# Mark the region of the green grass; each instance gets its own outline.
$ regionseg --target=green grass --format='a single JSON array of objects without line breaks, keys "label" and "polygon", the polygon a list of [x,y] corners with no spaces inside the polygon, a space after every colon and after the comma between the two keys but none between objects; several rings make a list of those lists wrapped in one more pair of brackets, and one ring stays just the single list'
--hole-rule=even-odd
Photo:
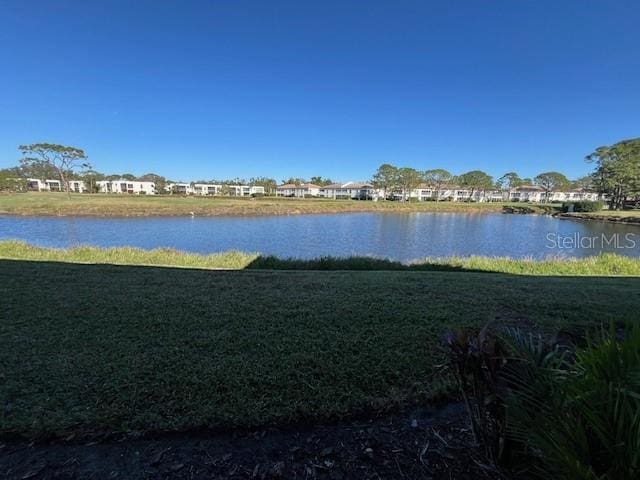
[{"label": "green grass", "polygon": [[427,259],[407,265],[397,262],[369,257],[357,257],[341,258],[327,257],[311,260],[281,259],[276,257],[235,251],[204,255],[182,252],[171,249],[146,250],[128,247],[112,248],[101,248],[84,246],[67,249],[42,248],[16,241],[0,241],[0,258],[24,260],[101,264],[163,266],[209,269],[255,269],[278,270],[388,270],[415,271],[462,271],[495,272],[524,275],[587,275],[606,276],[615,275],[640,276],[640,259],[610,253],[581,259],[553,259],[543,260],[479,257]]},{"label": "green grass", "polygon": [[629,210],[617,211],[601,210],[603,211],[584,213],[565,213],[561,214],[562,217],[575,218],[586,220],[606,221],[619,223],[640,224],[640,210]]},{"label": "green grass", "polygon": [[31,192],[16,194],[0,194],[0,214],[24,215],[95,216],[167,216],[195,214],[201,216],[230,215],[279,215],[313,213],[373,212],[501,212],[504,205],[522,205],[507,203],[424,202],[359,201],[351,200],[275,198],[271,197],[258,198],[200,197],[127,195],[105,194],[72,194],[70,201],[64,193]]},{"label": "green grass", "polygon": [[532,323],[546,329],[636,317],[640,306],[640,278],[540,277],[468,272],[356,271],[222,271],[4,260],[0,262],[0,434],[35,437],[104,432],[152,432],[207,428],[249,427],[303,421],[327,421],[370,411],[379,412],[427,401],[448,392],[448,382],[431,377],[442,358],[439,341],[447,329],[455,326],[478,327],[493,319]]}]

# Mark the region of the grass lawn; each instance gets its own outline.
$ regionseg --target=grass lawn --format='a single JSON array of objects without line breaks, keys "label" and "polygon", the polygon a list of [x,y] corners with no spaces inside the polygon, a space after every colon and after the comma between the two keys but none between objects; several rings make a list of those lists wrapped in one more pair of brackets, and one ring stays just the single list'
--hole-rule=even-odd
[{"label": "grass lawn", "polygon": [[591,213],[566,213],[561,216],[591,220],[595,220],[617,222],[623,223],[640,224],[640,210],[625,210],[621,211],[605,210]]},{"label": "grass lawn", "polygon": [[222,271],[4,260],[0,262],[0,434],[21,434],[33,437],[52,435],[87,434],[104,431],[141,432],[173,431],[204,427],[215,428],[336,419],[360,413],[393,409],[435,398],[448,390],[447,382],[430,376],[441,359],[440,341],[447,328],[458,326],[481,326],[493,318],[531,322],[544,328],[637,318],[640,307],[640,278],[551,277],[465,272],[365,271]]},{"label": "grass lawn", "polygon": [[358,201],[350,200],[277,198],[270,197],[258,198],[201,197],[89,194],[72,194],[70,201],[64,193],[31,192],[18,194],[0,194],[0,214],[27,215],[52,215],[71,216],[75,215],[114,216],[163,216],[196,214],[203,216],[226,215],[267,215],[317,213],[333,213],[371,211],[408,212],[422,211],[429,212],[492,212],[501,211],[504,205],[519,205],[506,203],[425,202]]}]

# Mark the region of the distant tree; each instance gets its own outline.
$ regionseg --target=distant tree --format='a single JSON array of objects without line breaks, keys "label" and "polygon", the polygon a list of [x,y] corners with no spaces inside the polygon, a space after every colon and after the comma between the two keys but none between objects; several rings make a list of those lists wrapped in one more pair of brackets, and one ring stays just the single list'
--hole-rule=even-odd
[{"label": "distant tree", "polygon": [[249,185],[254,186],[261,186],[264,188],[266,195],[271,195],[275,193],[277,186],[277,182],[275,179],[266,177],[254,177],[249,180]]},{"label": "distant tree", "polygon": [[507,192],[519,186],[523,185],[523,181],[516,172],[509,172],[499,178],[496,184],[500,190],[507,191]]},{"label": "distant tree", "polygon": [[423,180],[423,178],[420,172],[413,168],[406,167],[402,167],[397,170],[397,182],[402,191],[403,199],[404,200],[410,199],[412,190],[416,189]]},{"label": "distant tree", "polygon": [[596,167],[593,176],[595,185],[599,192],[609,195],[611,209],[618,210],[624,207],[627,200],[631,197],[640,198],[640,138],[621,141],[611,146],[602,146],[586,157],[587,162],[595,163]]},{"label": "distant tree", "polygon": [[78,168],[82,168],[87,169],[91,167],[86,158],[88,158],[83,150],[79,148],[47,143],[37,143],[29,145],[21,145],[17,148],[22,152],[23,157],[20,161],[23,167],[36,166],[41,167],[46,165],[52,167],[57,173],[61,183],[66,190],[68,196],[70,199],[70,186],[68,180],[69,172],[73,173]]},{"label": "distant tree", "polygon": [[292,177],[282,181],[283,184],[287,184],[300,185],[306,183],[306,180],[302,178]]},{"label": "distant tree", "polygon": [[23,176],[20,168],[16,167],[11,167],[13,168],[0,169],[0,191],[21,191],[26,190],[27,184],[27,180]]},{"label": "distant tree", "polygon": [[390,164],[382,164],[373,176],[371,182],[375,188],[383,190],[383,196],[386,200],[389,191],[397,187],[399,183],[398,174],[398,168]]},{"label": "distant tree", "polygon": [[521,186],[532,186],[533,184],[533,179],[529,177],[525,177],[527,178],[523,178],[522,181]]},{"label": "distant tree", "polygon": [[123,173],[125,174],[121,174],[118,178],[130,181],[137,181],[138,179],[139,178],[130,173]]},{"label": "distant tree", "polygon": [[594,189],[594,178],[590,175],[585,175],[587,176],[580,177],[574,180],[570,183],[571,188],[582,189]]},{"label": "distant tree", "polygon": [[87,186],[87,190],[91,193],[98,193],[99,191],[98,183],[97,182],[102,180],[106,177],[103,174],[91,169],[85,169],[79,176],[79,178],[84,181]]},{"label": "distant tree", "polygon": [[442,169],[432,169],[424,171],[422,175],[425,182],[429,184],[430,186],[435,187],[436,193],[436,201],[439,201],[440,196],[440,192],[445,185],[452,183],[453,179],[453,175],[446,170]]},{"label": "distant tree", "polygon": [[310,178],[309,183],[311,183],[320,186],[325,186],[334,183],[331,179],[327,178],[324,178],[320,176],[314,176]]},{"label": "distant tree", "polygon": [[148,173],[138,178],[139,181],[149,182],[153,182],[155,186],[156,193],[161,193],[165,192],[167,183],[166,178],[160,175],[153,173]]},{"label": "distant tree", "polygon": [[[19,169],[23,177],[28,178],[33,178],[41,180],[52,179],[58,177],[58,172],[52,164],[46,161],[33,158],[28,160],[22,159],[18,162],[20,163]],[[66,172],[68,176],[72,172]]]},{"label": "distant tree", "polygon": [[470,190],[468,201],[471,201],[475,191],[479,191],[483,193],[494,188],[493,178],[483,171],[476,170],[464,173],[457,178],[460,185]]},{"label": "distant tree", "polygon": [[566,176],[558,172],[552,171],[550,172],[545,172],[538,175],[534,178],[534,183],[542,188],[545,193],[545,202],[548,202],[550,192],[553,191],[567,189],[570,183]]},{"label": "distant tree", "polygon": [[223,184],[232,185],[245,185],[248,183],[246,179],[238,177],[235,177],[235,178],[227,180],[222,182]]}]

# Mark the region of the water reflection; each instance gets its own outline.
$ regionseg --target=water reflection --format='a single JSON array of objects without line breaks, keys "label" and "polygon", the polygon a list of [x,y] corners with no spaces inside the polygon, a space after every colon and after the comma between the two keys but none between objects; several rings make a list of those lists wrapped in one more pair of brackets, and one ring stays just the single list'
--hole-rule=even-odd
[{"label": "water reflection", "polygon": [[[639,226],[561,220],[546,216],[490,214],[429,213],[392,214],[360,213],[356,214],[255,217],[120,218],[112,219],[96,218],[0,217],[0,238],[14,238],[45,246],[64,247],[81,244],[104,246],[169,247],[193,252],[208,253],[234,249],[288,257],[309,258],[324,255],[346,256],[351,255],[369,255],[405,261],[428,257],[480,255],[522,257],[571,256],[588,256],[603,251],[614,251],[623,255],[640,256],[640,230]],[[600,244],[592,248],[561,248],[550,241],[550,235],[592,237],[617,235],[635,240],[635,244],[625,243],[631,248],[616,248],[615,244]]]}]

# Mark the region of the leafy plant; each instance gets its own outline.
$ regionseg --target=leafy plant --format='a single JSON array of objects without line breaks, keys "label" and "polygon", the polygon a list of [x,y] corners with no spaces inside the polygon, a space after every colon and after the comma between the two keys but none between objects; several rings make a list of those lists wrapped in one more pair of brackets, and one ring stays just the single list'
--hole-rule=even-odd
[{"label": "leafy plant", "polygon": [[536,355],[522,354],[536,350],[531,348],[518,348],[519,358],[505,367],[502,373],[509,383],[509,391],[506,397],[506,424],[509,437],[521,445],[527,457],[530,472],[542,478],[628,480],[640,477],[640,330],[637,326],[626,331],[620,341],[613,326],[610,331],[599,333],[597,340],[589,338],[586,347],[576,349],[571,358],[557,348],[545,353],[539,349]]},{"label": "leafy plant", "polygon": [[570,206],[573,206],[573,212],[594,212],[601,211],[604,206],[603,202],[599,201],[577,201],[575,202],[569,202],[563,203],[562,208],[563,211],[566,212],[570,210]]},{"label": "leafy plant", "polygon": [[446,342],[449,352],[449,369],[455,378],[469,415],[473,435],[475,440],[484,450],[485,456],[494,465],[498,465],[501,461],[504,452],[505,428],[505,407],[499,395],[499,372],[505,361],[504,351],[498,338],[490,333],[487,325],[476,335],[472,335],[460,328],[446,336]]}]

